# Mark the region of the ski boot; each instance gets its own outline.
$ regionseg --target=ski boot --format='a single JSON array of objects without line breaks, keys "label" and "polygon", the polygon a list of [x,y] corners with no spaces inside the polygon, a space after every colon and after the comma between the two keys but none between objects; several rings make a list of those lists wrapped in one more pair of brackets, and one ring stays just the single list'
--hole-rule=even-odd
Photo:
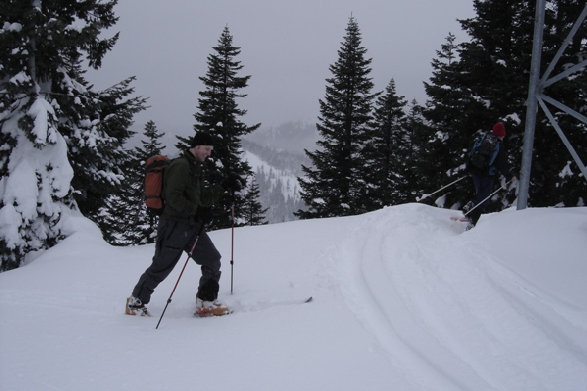
[{"label": "ski boot", "polygon": [[212,301],[206,301],[196,297],[196,305],[195,316],[198,317],[219,316],[226,315],[232,312],[227,306],[223,304],[216,300]]},{"label": "ski boot", "polygon": [[127,298],[126,303],[125,310],[125,314],[129,315],[150,316],[146,306],[142,303],[140,299],[131,296]]}]

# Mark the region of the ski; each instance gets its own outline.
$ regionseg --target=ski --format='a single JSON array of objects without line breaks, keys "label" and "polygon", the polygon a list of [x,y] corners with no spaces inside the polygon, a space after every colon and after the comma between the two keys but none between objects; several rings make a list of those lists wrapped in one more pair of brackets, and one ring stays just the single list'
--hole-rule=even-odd
[{"label": "ski", "polygon": [[231,313],[234,310],[226,305],[216,301],[212,302],[200,301],[200,299],[196,299],[196,309],[194,315],[197,317],[225,316]]},{"label": "ski", "polygon": [[288,306],[292,305],[309,303],[313,301],[313,296],[310,296],[302,300],[296,300],[276,302],[268,303],[260,305],[253,305],[250,307],[237,310],[231,308],[226,312],[218,314],[211,313],[201,314],[193,314],[197,318],[220,317],[232,314],[236,312],[253,312],[275,307]]},{"label": "ski", "polygon": [[237,306],[239,308],[234,309],[234,312],[254,312],[261,311],[273,308],[293,306],[309,303],[313,301],[313,296],[308,296],[308,297],[301,299],[282,300],[270,302],[243,303]]},{"label": "ski", "polygon": [[[307,298],[295,300],[289,300],[279,301],[267,303],[262,303],[254,304],[250,306],[246,306],[240,309],[228,308],[227,311],[220,313],[216,313],[210,312],[201,314],[195,313],[192,315],[196,318],[206,318],[221,317],[236,313],[243,312],[254,312],[276,307],[288,306],[293,305],[303,304],[313,302],[313,296],[308,296]],[[150,312],[149,314],[145,316],[151,316]]]},{"label": "ski", "polygon": [[235,312],[231,309],[228,310],[222,313],[204,313],[202,314],[194,313],[194,317],[198,318],[202,318],[221,317],[226,316],[231,314]]},{"label": "ski", "polygon": [[468,231],[474,227],[474,225],[468,217],[464,216],[451,216],[450,219],[451,221],[459,223],[463,223],[466,224],[465,227],[465,231]]}]

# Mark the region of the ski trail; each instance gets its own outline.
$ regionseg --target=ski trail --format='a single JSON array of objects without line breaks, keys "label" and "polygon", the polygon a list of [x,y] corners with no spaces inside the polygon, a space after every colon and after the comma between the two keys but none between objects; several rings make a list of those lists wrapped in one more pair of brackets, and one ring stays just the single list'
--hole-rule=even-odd
[{"label": "ski trail", "polygon": [[310,304],[313,300],[312,296],[304,297],[294,299],[268,300],[261,300],[233,299],[235,300],[227,299],[226,301],[230,308],[234,310],[235,313],[256,312],[278,307],[284,307],[295,306],[305,304]]},{"label": "ski trail", "polygon": [[[366,329],[375,335],[392,358],[393,363],[426,390],[500,390],[517,383],[519,390],[574,390],[576,383],[564,381],[570,379],[587,381],[587,361],[582,353],[584,348],[569,353],[568,347],[576,338],[569,339],[567,335],[579,335],[580,329],[551,309],[542,293],[502,267],[488,254],[480,254],[466,238],[472,235],[458,235],[443,221],[449,216],[444,214],[416,213],[425,206],[407,205],[389,212],[385,210],[371,215],[369,221],[356,229],[345,242],[350,244],[341,248],[343,296]],[[431,369],[423,375],[422,364]]]},{"label": "ski trail", "polygon": [[[370,331],[374,333],[391,356],[394,364],[407,374],[408,379],[417,379],[420,389],[465,390],[495,390],[492,386],[480,379],[473,370],[439,342],[429,324],[421,321],[418,311],[418,303],[414,302],[405,284],[395,282],[394,276],[416,280],[425,277],[420,265],[414,264],[410,265],[398,258],[398,262],[390,263],[387,254],[398,255],[397,249],[388,248],[385,238],[394,233],[403,240],[413,235],[413,228],[403,226],[391,233],[387,217],[376,217],[364,226],[357,228],[357,232],[353,235],[353,241],[363,244],[355,254],[347,254],[346,262],[348,275],[351,279],[355,276],[352,287],[345,292],[359,318]],[[416,243],[410,243],[405,249],[405,258],[418,260],[423,257],[424,247]],[[395,220],[403,224],[409,220],[402,216],[396,216]],[[424,377],[421,372],[422,364],[429,368]],[[423,287],[427,285],[417,283]],[[401,357],[401,361],[395,357]]]}]

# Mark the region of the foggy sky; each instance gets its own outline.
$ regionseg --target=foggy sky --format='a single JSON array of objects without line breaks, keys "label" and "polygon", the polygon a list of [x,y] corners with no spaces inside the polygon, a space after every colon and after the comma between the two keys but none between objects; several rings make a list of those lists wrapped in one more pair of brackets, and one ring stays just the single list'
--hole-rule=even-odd
[{"label": "foggy sky", "polygon": [[430,64],[449,32],[455,34],[459,43],[466,38],[457,20],[474,16],[472,0],[209,0],[120,0],[114,11],[120,19],[116,26],[102,35],[109,36],[120,31],[119,43],[105,56],[100,70],[89,72],[87,76],[97,89],[104,89],[130,76],[137,76],[136,94],[148,98],[149,109],[136,115],[133,130],[141,133],[147,120],[153,120],[160,131],[170,134],[188,135],[192,133],[198,95],[203,86],[197,77],[204,76],[207,69],[206,59],[216,45],[224,27],[228,26],[233,38],[233,44],[241,48],[241,54],[237,58],[244,67],[239,75],[251,75],[248,86],[243,92],[248,96],[237,101],[240,107],[249,111],[243,121],[248,125],[261,122],[263,127],[277,126],[288,121],[315,123],[319,112],[318,98],[324,98],[326,78],[331,77],[329,66],[335,63],[350,15],[357,20],[362,36],[362,44],[367,50],[367,57],[373,59],[371,76],[375,85],[373,92],[382,91],[393,77],[398,95],[424,103],[425,95],[422,82],[430,78],[432,69]]}]

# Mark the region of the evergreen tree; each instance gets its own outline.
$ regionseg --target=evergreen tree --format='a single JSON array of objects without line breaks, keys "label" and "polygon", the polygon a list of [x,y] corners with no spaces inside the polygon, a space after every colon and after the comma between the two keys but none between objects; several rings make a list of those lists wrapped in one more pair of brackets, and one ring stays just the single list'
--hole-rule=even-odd
[{"label": "evergreen tree", "polygon": [[[429,82],[424,83],[428,99],[422,114],[430,124],[428,137],[422,140],[420,145],[425,146],[423,151],[420,155],[423,160],[419,164],[426,178],[422,183],[421,194],[429,194],[460,177],[466,175],[464,163],[466,159],[465,154],[470,146],[472,133],[487,128],[477,122],[475,117],[468,115],[469,112],[479,112],[483,104],[474,98],[471,91],[462,80],[463,76],[466,72],[460,62],[459,51],[459,45],[455,42],[456,38],[453,34],[449,34],[440,50],[436,52],[437,56],[432,62],[433,72]],[[464,180],[447,189],[438,205],[451,208],[455,203],[458,208],[473,196],[472,187],[470,180]],[[426,202],[431,203],[437,198],[426,198]]]},{"label": "evergreen tree", "polygon": [[[536,132],[529,202],[532,206],[585,206],[587,202],[587,181],[552,126],[540,110]],[[547,2],[545,41],[546,52],[543,56],[544,70],[568,34],[585,5],[584,1],[567,1]],[[587,100],[587,66],[547,88],[544,93],[585,116],[587,112],[585,104]],[[548,107],[584,164],[587,162],[587,124],[549,104]],[[585,60],[587,49],[587,24],[584,19],[581,27],[559,61],[551,77]]]},{"label": "evergreen tree", "polygon": [[302,218],[341,216],[361,213],[367,210],[365,203],[366,182],[363,176],[363,149],[372,129],[372,101],[378,95],[370,93],[374,84],[369,76],[371,59],[365,57],[367,49],[361,46],[361,36],[358,24],[352,16],[348,22],[345,36],[338,53],[338,60],[329,67],[333,77],[327,79],[325,99],[320,99],[320,114],[317,125],[321,138],[317,143],[318,149],[312,152],[304,150],[312,162],[312,167],[302,166],[304,177],[299,179],[302,197],[308,206],[308,210],[300,210],[295,214]]},{"label": "evergreen tree", "polygon": [[147,212],[144,200],[144,187],[145,165],[147,158],[155,155],[162,154],[165,146],[158,140],[165,135],[159,131],[156,125],[153,121],[148,121],[145,126],[143,139],[141,141],[142,146],[135,147],[135,161],[133,175],[136,179],[132,181],[133,185],[133,198],[138,201],[137,204],[141,206],[136,212],[135,232],[131,240],[133,244],[153,243],[156,239],[158,220],[158,216],[150,216]]},{"label": "evergreen tree", "polygon": [[[91,67],[98,68],[104,55],[116,42],[118,35],[105,39],[100,38],[101,31],[113,25],[117,20],[113,13],[115,2],[73,1],[52,2],[7,0],[0,3],[0,14],[4,17],[0,35],[0,56],[2,63],[0,70],[0,130],[2,145],[0,152],[0,226],[1,270],[19,266],[28,252],[51,246],[63,237],[62,217],[75,209],[72,179],[88,175],[110,184],[118,184],[122,178],[117,167],[119,163],[111,160],[119,157],[120,143],[128,134],[124,128],[111,135],[107,125],[101,125],[103,104],[111,93],[101,95],[93,92],[83,78],[83,72],[79,65],[84,58]],[[83,194],[86,189],[83,181],[74,185],[76,193]],[[86,164],[77,164],[76,159],[83,157]]]},{"label": "evergreen tree", "polygon": [[[204,84],[204,90],[199,92],[198,109],[195,115],[196,123],[193,128],[197,132],[204,132],[210,134],[214,140],[214,151],[204,164],[206,188],[217,188],[219,193],[215,195],[214,210],[215,218],[209,226],[213,229],[231,227],[231,208],[234,203],[236,219],[241,219],[243,215],[242,207],[243,203],[243,196],[242,192],[247,176],[251,175],[252,171],[248,163],[244,160],[241,142],[242,137],[258,128],[260,124],[248,126],[241,121],[247,111],[238,107],[237,98],[247,97],[239,91],[247,87],[248,81],[251,76],[238,76],[243,67],[236,57],[241,53],[240,47],[233,46],[233,38],[227,26],[225,27],[213,52],[207,59],[208,69],[205,76],[199,78]],[[189,139],[179,139],[178,148],[185,149],[189,144]]]},{"label": "evergreen tree", "polygon": [[268,209],[263,209],[261,203],[259,202],[260,190],[254,176],[251,176],[247,183],[243,203],[242,212],[243,225],[248,225],[250,226],[268,224],[264,217]]},{"label": "evergreen tree", "polygon": [[410,144],[409,153],[406,170],[408,177],[412,179],[408,181],[405,193],[405,202],[411,202],[419,200],[423,194],[428,194],[433,191],[433,184],[429,183],[431,178],[435,175],[437,169],[434,162],[429,161],[430,151],[429,141],[431,132],[423,113],[424,109],[414,98],[407,109],[406,118],[406,128],[409,135]]},{"label": "evergreen tree", "polygon": [[[87,120],[80,124],[71,121],[65,122],[61,130],[69,141],[69,154],[74,173],[72,185],[76,191],[75,198],[80,211],[98,224],[102,231],[109,229],[109,225],[100,220],[104,210],[106,199],[113,194],[122,194],[129,185],[129,181],[125,174],[134,163],[134,157],[131,151],[126,149],[125,144],[135,132],[128,129],[132,126],[134,115],[145,108],[145,99],[140,97],[130,97],[134,92],[134,88],[130,84],[137,78],[131,77],[103,91],[96,93],[89,92],[95,103],[94,111],[98,119],[88,127],[85,135],[75,132],[84,124],[88,124]],[[75,118],[75,108],[70,117]]]},{"label": "evergreen tree", "polygon": [[387,86],[383,94],[377,97],[374,114],[375,128],[364,150],[364,175],[367,180],[367,188],[371,190],[365,199],[370,202],[368,210],[378,209],[384,206],[399,204],[405,202],[407,198],[409,176],[408,169],[411,158],[411,147],[409,143],[409,134],[406,130],[405,98],[397,95],[393,78]]},{"label": "evergreen tree", "polygon": [[[465,20],[460,22],[471,37],[471,41],[462,44],[460,54],[460,66],[463,71],[459,77],[461,85],[465,87],[466,96],[472,103],[463,115],[465,124],[462,144],[454,145],[455,149],[469,150],[476,133],[489,131],[494,123],[501,120],[506,124],[508,136],[503,142],[508,150],[512,171],[518,173],[519,167],[520,149],[523,129],[521,122],[525,112],[524,102],[527,96],[529,67],[531,62],[531,52],[535,2],[528,0],[505,1],[501,0],[482,1],[475,1],[474,6],[477,14],[475,18]],[[500,192],[495,198],[501,198],[501,204],[508,205],[515,197],[513,185],[508,192]],[[469,196],[460,200],[457,204],[464,204],[472,195],[469,190]],[[462,181],[458,186],[465,186]],[[459,161],[465,162],[465,157]]]},{"label": "evergreen tree", "polygon": [[[465,114],[470,124],[476,121],[480,129],[489,129],[494,122],[501,119],[505,121],[508,132],[506,143],[510,152],[510,164],[516,174],[519,170],[522,146],[529,73],[534,25],[535,2],[530,0],[507,1],[503,0],[474,1],[477,17],[461,21],[462,26],[473,39],[462,45],[460,65],[464,71],[459,82],[468,89],[468,99],[478,102],[478,110],[469,110]],[[573,163],[569,164],[570,155],[542,113],[538,113],[529,203],[534,206],[550,206],[559,204],[573,206],[583,202],[581,196],[587,189],[586,183]],[[544,70],[585,5],[584,1],[570,0],[546,1],[545,24],[542,55]],[[583,70],[549,88],[544,93],[568,106],[580,109],[584,106],[587,72]],[[556,109],[555,114],[560,120],[570,141],[585,158],[585,125]],[[553,74],[561,72],[570,65],[580,62],[585,52],[585,29],[582,28],[559,62]],[[498,194],[500,204],[505,207],[513,202],[516,194],[511,190]]]},{"label": "evergreen tree", "polygon": [[154,121],[148,121],[145,126],[144,137],[141,141],[142,146],[136,147],[133,152],[124,172],[125,180],[121,185],[118,192],[109,195],[104,206],[100,210],[100,224],[105,240],[111,244],[122,245],[154,243],[156,236],[158,217],[148,215],[145,205],[144,196],[145,161],[150,156],[161,154],[163,148],[158,139],[164,135],[158,131]]},{"label": "evergreen tree", "polygon": [[158,129],[154,121],[150,120],[145,124],[143,135],[143,139],[141,141],[142,146],[135,147],[135,149],[137,160],[144,164],[147,158],[155,155],[162,154],[165,148],[165,146],[161,143],[159,139],[164,136],[165,133],[161,133]]},{"label": "evergreen tree", "polygon": [[132,244],[126,236],[129,232],[128,230],[130,226],[129,222],[131,217],[128,213],[128,209],[131,204],[127,196],[129,192],[126,187],[121,189],[118,193],[113,193],[106,198],[102,207],[98,210],[97,219],[104,240],[113,245],[120,245],[122,246]]}]

